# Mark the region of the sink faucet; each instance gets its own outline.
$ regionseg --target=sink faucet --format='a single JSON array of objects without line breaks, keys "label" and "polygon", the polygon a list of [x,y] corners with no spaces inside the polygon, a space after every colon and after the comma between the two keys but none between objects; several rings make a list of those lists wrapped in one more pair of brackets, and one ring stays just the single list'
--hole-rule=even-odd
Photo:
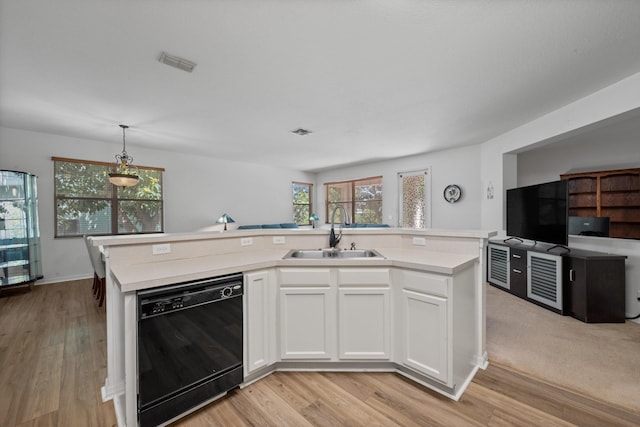
[{"label": "sink faucet", "polygon": [[331,227],[329,239],[329,244],[330,248],[335,248],[340,241],[342,234],[342,230],[340,230],[339,235],[336,237],[334,229],[336,211],[341,210],[343,214],[342,223],[345,225],[349,225],[349,219],[348,214],[345,208],[341,205],[337,205],[332,211],[331,220]]}]

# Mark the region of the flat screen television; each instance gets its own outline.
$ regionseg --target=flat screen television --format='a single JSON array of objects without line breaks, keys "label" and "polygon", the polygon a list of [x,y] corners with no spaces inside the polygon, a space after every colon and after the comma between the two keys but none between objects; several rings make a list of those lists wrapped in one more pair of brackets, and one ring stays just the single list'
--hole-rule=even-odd
[{"label": "flat screen television", "polygon": [[571,235],[595,236],[602,237],[609,237],[610,221],[609,217],[587,217],[569,216],[569,224],[568,233]]},{"label": "flat screen television", "polygon": [[537,242],[543,242],[566,246],[568,242],[568,189],[566,180],[561,180],[541,184],[522,187],[507,190],[507,235]]}]

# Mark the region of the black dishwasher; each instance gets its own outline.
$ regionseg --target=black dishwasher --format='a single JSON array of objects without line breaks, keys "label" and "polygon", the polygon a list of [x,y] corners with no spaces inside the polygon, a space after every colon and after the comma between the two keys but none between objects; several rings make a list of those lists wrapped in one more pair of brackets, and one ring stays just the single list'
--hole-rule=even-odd
[{"label": "black dishwasher", "polygon": [[155,426],[171,420],[196,408],[242,383],[243,379],[243,314],[242,310],[243,278],[241,273],[225,276],[177,284],[138,292],[138,417],[140,426]]}]

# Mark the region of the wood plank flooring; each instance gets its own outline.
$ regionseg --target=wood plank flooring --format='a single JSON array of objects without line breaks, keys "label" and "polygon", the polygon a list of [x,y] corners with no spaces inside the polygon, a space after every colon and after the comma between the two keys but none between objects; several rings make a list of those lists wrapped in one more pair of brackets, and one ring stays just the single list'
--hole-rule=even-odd
[{"label": "wood plank flooring", "polygon": [[[216,426],[520,426],[640,426],[640,414],[602,403],[491,363],[487,371],[480,371],[459,402],[454,402],[393,373],[341,373],[283,372],[275,373],[241,390],[235,390],[222,399],[179,421],[174,425],[183,427]],[[14,294],[0,299],[0,426],[59,426],[63,427],[114,426],[116,422],[112,402],[101,403],[100,390],[105,378],[106,361],[104,308],[98,308],[91,294],[91,279],[51,285],[35,286],[31,292]]]},{"label": "wood plank flooring", "polygon": [[91,292],[91,280],[81,280],[59,284],[36,286],[29,292],[3,290],[0,299],[0,426],[116,426],[115,414],[111,402],[103,403],[99,394],[106,375],[106,333],[104,308],[98,308]]}]

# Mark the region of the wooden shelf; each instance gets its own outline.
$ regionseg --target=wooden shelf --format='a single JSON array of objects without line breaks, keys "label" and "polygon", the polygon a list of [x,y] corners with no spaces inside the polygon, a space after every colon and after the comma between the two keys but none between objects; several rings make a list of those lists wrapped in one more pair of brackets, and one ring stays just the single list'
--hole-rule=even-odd
[{"label": "wooden shelf", "polygon": [[568,180],[569,204],[569,216],[577,216],[610,217],[610,237],[640,239],[640,168],[637,169],[628,169],[588,172],[560,175],[561,179]]}]

